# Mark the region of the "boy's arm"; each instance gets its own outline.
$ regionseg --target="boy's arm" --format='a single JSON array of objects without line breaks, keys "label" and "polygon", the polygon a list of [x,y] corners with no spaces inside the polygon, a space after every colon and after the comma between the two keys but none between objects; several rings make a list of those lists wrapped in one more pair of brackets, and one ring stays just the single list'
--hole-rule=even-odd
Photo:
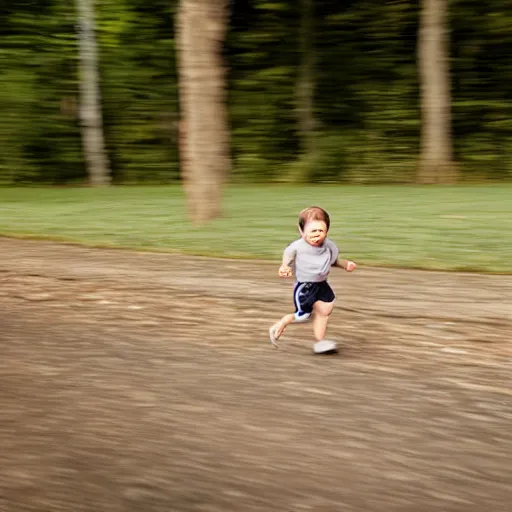
[{"label": "boy's arm", "polygon": [[296,252],[289,252],[285,251],[283,255],[281,266],[286,266],[291,267],[293,264],[295,260]]},{"label": "boy's arm", "polygon": [[296,254],[297,252],[295,248],[292,242],[285,250],[283,254],[282,263],[279,269],[279,277],[290,277],[292,274],[292,266],[295,260]]},{"label": "boy's arm", "polygon": [[337,258],[337,259],[333,265],[333,266],[342,268],[348,272],[352,272],[356,267],[357,266],[353,261],[340,258]]},{"label": "boy's arm", "polygon": [[331,262],[332,260],[332,266],[342,268],[348,272],[352,272],[356,268],[356,264],[352,261],[344,259],[339,257],[339,250],[335,243],[332,240],[328,239],[327,243],[329,244],[331,252],[332,257]]}]

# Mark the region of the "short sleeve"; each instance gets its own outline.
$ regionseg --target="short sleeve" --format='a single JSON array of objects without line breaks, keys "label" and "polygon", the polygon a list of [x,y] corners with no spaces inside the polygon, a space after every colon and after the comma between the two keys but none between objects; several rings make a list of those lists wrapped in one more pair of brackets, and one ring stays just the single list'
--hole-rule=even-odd
[{"label": "short sleeve", "polygon": [[331,240],[327,238],[326,243],[328,244],[328,248],[331,254],[331,266],[335,264],[338,258],[339,254],[339,250],[335,243]]}]

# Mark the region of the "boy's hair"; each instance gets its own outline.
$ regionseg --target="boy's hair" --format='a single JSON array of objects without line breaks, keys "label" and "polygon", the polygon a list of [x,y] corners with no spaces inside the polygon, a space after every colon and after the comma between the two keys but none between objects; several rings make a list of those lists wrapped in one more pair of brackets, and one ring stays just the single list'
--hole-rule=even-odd
[{"label": "boy's hair", "polygon": [[319,207],[315,206],[311,206],[301,211],[299,215],[299,219],[298,223],[300,231],[303,232],[305,226],[307,222],[312,221],[323,221],[326,225],[328,231],[330,227],[330,218],[328,213],[323,209]]}]

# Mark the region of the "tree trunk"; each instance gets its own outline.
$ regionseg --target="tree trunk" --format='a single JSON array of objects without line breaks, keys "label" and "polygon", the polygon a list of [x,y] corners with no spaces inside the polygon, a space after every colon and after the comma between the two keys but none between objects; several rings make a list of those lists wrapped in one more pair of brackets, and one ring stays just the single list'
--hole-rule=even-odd
[{"label": "tree trunk", "polygon": [[299,36],[300,40],[300,66],[297,87],[297,110],[300,139],[302,152],[306,154],[311,154],[316,150],[315,137],[314,94],[314,68],[315,64],[314,51],[314,32],[315,28],[314,19],[314,0],[301,0],[301,15],[300,32]]},{"label": "tree trunk", "polygon": [[441,183],[453,183],[457,181],[457,174],[452,153],[450,76],[447,24],[447,0],[422,0],[422,6],[420,18],[418,49],[421,95],[421,146],[417,181],[424,184]]},{"label": "tree trunk", "polygon": [[97,48],[95,34],[94,11],[94,0],[75,0],[78,14],[78,30],[80,73],[80,99],[79,114],[81,126],[83,150],[90,184],[94,186],[105,186],[110,184],[111,178],[109,162],[105,149],[98,67]]},{"label": "tree trunk", "polygon": [[226,102],[225,68],[222,57],[223,43],[226,35],[228,19],[228,0],[181,0],[177,21],[178,62],[181,117],[181,171],[189,209],[189,214],[194,224],[199,225],[221,215],[222,189],[230,168],[230,154],[228,116]]}]

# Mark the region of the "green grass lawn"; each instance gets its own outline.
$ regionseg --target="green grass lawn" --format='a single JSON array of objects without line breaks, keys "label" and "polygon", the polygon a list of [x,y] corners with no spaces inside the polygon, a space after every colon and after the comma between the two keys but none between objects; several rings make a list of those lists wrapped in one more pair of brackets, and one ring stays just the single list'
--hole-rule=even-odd
[{"label": "green grass lawn", "polygon": [[119,187],[101,190],[85,188],[0,188],[0,234],[44,238],[93,245],[172,251],[203,255],[259,258],[279,260],[286,244],[297,237],[296,220],[298,212],[307,205],[315,204],[325,207],[332,216],[331,236],[340,247],[342,255],[364,264],[437,269],[512,272],[512,185],[461,186],[455,187],[373,186],[262,186],[231,186],[225,192],[225,216],[203,228],[193,229],[186,218],[184,198],[180,187]]}]

